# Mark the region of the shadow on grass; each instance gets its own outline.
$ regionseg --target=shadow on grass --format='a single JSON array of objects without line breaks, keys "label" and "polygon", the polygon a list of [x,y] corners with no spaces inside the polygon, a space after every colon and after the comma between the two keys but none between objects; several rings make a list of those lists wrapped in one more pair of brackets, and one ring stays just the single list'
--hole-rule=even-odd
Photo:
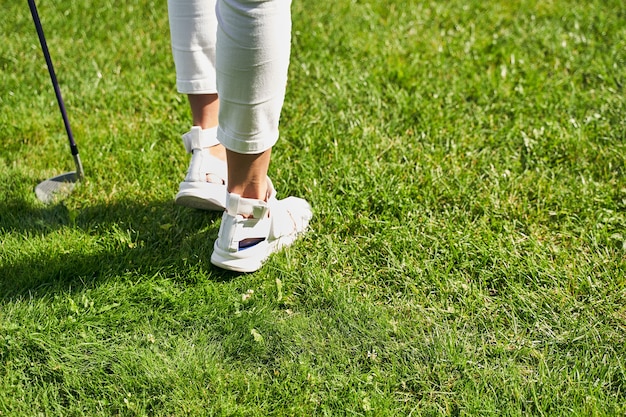
[{"label": "shadow on grass", "polygon": [[199,279],[219,281],[228,281],[237,275],[211,266],[209,259],[219,226],[220,213],[206,212],[176,206],[172,201],[137,202],[129,199],[111,204],[99,204],[72,209],[61,203],[45,206],[26,201],[12,201],[0,202],[0,236],[3,254],[0,263],[0,299],[24,296],[38,296],[98,284],[104,280],[119,279],[135,279],[160,275],[178,280],[192,282]]}]

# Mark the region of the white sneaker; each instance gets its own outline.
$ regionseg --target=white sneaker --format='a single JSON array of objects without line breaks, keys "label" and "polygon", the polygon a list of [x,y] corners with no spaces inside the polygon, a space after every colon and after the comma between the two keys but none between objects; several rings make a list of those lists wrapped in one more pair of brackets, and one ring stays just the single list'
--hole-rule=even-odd
[{"label": "white sneaker", "polygon": [[195,125],[191,130],[182,136],[183,142],[188,153],[192,154],[189,168],[184,181],[180,183],[178,192],[175,198],[176,204],[193,208],[219,211],[224,210],[226,202],[227,168],[226,162],[210,154],[207,148],[219,144],[216,136],[217,128],[203,129]]},{"label": "white sneaker", "polygon": [[305,232],[312,217],[312,211],[308,202],[300,198],[290,197],[280,200],[276,199],[276,193],[269,179],[270,195],[267,202],[260,200],[243,198],[239,195],[232,193],[228,194],[226,207],[211,259],[212,263],[221,268],[238,272],[253,272],[259,269],[272,253],[292,244],[299,236]]}]

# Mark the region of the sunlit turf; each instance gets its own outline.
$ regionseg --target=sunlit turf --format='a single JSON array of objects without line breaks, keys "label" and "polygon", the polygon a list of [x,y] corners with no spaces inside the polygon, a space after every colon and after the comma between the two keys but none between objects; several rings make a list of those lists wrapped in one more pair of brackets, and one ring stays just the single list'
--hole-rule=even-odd
[{"label": "sunlit turf", "polygon": [[39,1],[38,6],[87,176],[68,198],[47,207],[35,199],[35,184],[74,167],[27,4],[5,4],[0,57],[0,416],[357,415],[621,415],[626,413],[626,200],[625,159],[626,6],[620,1],[447,1],[302,1],[293,3],[293,45],[288,92],[270,174],[280,194],[306,197],[316,210],[310,233],[290,249],[275,256],[258,273],[239,275],[217,270],[208,262],[221,216],[175,206],[172,200],[189,162],[179,137],[191,124],[186,99],[175,91],[165,2],[134,0],[123,2]]}]

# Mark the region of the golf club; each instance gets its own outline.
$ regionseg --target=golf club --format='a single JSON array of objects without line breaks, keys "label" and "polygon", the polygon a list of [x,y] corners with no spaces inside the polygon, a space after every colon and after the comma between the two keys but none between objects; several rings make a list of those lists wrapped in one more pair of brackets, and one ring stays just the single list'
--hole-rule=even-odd
[{"label": "golf club", "polygon": [[47,65],[50,76],[54,89],[58,105],[62,115],[70,146],[71,151],[76,167],[76,171],[65,173],[46,180],[42,182],[35,187],[35,192],[38,199],[45,203],[49,203],[53,201],[60,195],[68,194],[74,188],[75,184],[83,178],[84,174],[82,164],[79,156],[79,152],[72,133],[69,121],[49,52],[37,9],[34,0],[28,0],[31,13],[38,35],[41,46]]}]

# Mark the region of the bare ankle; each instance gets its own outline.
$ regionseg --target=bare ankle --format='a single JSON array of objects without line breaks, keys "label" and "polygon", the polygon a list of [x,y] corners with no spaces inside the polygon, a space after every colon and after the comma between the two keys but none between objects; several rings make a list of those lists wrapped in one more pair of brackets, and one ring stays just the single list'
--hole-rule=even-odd
[{"label": "bare ankle", "polygon": [[265,180],[261,183],[254,182],[240,185],[236,184],[229,184],[228,192],[240,195],[243,198],[260,200],[264,201],[268,200],[269,193],[269,189]]},{"label": "bare ankle", "polygon": [[221,160],[226,160],[226,150],[222,144],[217,144],[219,145],[212,146],[208,148],[206,148],[212,156],[216,157]]}]

